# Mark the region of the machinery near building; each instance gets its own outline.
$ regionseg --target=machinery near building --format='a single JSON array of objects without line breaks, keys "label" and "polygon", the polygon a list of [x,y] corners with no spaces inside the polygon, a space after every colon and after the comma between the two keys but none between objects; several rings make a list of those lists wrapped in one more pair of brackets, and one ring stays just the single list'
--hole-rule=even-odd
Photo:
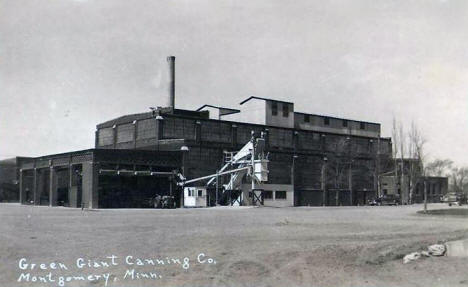
[{"label": "machinery near building", "polygon": [[[265,151],[265,143],[264,134],[262,133],[260,138],[255,138],[253,131],[252,137],[250,141],[242,147],[240,151],[236,153],[226,153],[225,162],[224,166],[214,174],[188,180],[181,176],[181,180],[178,185],[184,187],[184,207],[208,207],[213,200],[208,198],[208,191],[214,187],[214,204],[233,205],[244,205],[246,203],[242,189],[242,181],[247,174],[251,181],[251,189],[248,194],[252,197],[252,205],[263,204],[263,195],[261,190],[256,189],[256,185],[268,181],[268,160]],[[186,185],[207,180],[206,186],[199,186],[195,187]],[[220,186],[220,178],[228,175],[229,179],[228,182]]]}]

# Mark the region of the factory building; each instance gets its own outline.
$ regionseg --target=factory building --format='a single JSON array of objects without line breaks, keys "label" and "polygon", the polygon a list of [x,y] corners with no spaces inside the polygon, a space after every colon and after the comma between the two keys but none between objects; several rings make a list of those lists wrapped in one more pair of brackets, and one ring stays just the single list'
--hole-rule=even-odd
[{"label": "factory building", "polygon": [[[174,174],[180,172],[188,179],[200,177],[215,173],[224,164],[228,152],[240,150],[253,137],[264,136],[269,163],[268,181],[263,185],[265,205],[290,206],[357,205],[377,196],[379,174],[386,171],[391,154],[391,139],[380,137],[380,124],[339,118],[295,111],[295,103],[260,97],[248,97],[237,107],[222,107],[206,104],[195,110],[184,110],[175,108],[175,57],[168,57],[170,75],[168,107],[157,107],[149,112],[126,115],[98,124],[95,133],[95,147],[88,150],[34,158],[21,164],[20,175],[20,199],[22,203],[77,206],[93,208],[120,207],[141,207],[146,199],[157,194],[174,194],[180,203],[182,191],[174,183]],[[252,202],[247,195],[244,204]],[[248,189],[249,184],[243,184],[241,189]]]}]

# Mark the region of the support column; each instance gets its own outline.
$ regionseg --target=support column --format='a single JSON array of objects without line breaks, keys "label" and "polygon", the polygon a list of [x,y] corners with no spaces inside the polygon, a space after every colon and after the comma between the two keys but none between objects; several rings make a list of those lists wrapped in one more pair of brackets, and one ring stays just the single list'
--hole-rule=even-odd
[{"label": "support column", "polygon": [[350,199],[350,205],[353,206],[354,204],[353,186],[352,175],[353,175],[352,170],[352,163],[350,163],[348,171],[348,184]]},{"label": "support column", "polygon": [[136,142],[137,144],[138,130],[138,122],[139,121],[135,120],[133,122],[134,131],[133,136],[133,147],[135,150],[137,146]]},{"label": "support column", "polygon": [[322,205],[325,206],[327,205],[328,197],[328,195],[326,189],[326,167],[327,161],[326,157],[325,157],[322,164],[321,177],[321,184],[322,194]]},{"label": "support column", "polygon": [[98,148],[99,144],[99,130],[96,130],[95,133],[95,148]]},{"label": "support column", "polygon": [[50,168],[49,179],[49,206],[57,206],[58,195],[57,188],[57,182],[56,169],[51,166]]},{"label": "support column", "polygon": [[83,163],[82,178],[82,202],[84,207],[92,208],[95,209],[99,207],[98,202],[98,196],[99,174],[99,164],[91,162]]},{"label": "support column", "polygon": [[113,148],[115,149],[117,145],[117,125],[113,125]]},{"label": "support column", "polygon": [[231,128],[231,140],[232,148],[235,149],[236,149],[237,143],[237,125],[233,124]]},{"label": "support column", "polygon": [[200,121],[196,121],[195,124],[195,139],[198,144],[200,144],[201,140],[201,123]]},{"label": "support column", "polygon": [[73,165],[70,164],[69,167],[68,171],[69,175],[68,186],[68,190],[69,206],[72,207],[77,207],[76,202],[76,192],[73,192]]},{"label": "support column", "polygon": [[39,205],[40,203],[40,190],[38,187],[38,185],[40,181],[40,175],[38,175],[38,171],[37,168],[34,168],[34,172],[33,187],[33,204],[35,205]]},{"label": "support column", "polygon": [[298,131],[293,131],[292,140],[294,152],[295,154],[298,149],[299,147],[299,135]]},{"label": "support column", "polygon": [[20,168],[19,175],[19,202],[20,204],[24,204],[25,198],[26,196],[24,188],[23,170],[21,169]]},{"label": "support column", "polygon": [[156,128],[156,132],[157,138],[158,140],[162,140],[163,138],[164,121],[162,116],[158,115],[156,118],[157,122]]}]

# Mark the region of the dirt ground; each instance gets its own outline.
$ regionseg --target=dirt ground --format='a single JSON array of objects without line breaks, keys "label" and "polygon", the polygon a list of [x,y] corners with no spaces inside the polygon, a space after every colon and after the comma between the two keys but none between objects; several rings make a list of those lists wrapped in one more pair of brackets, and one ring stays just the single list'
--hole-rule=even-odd
[{"label": "dirt ground", "polygon": [[[221,208],[160,210],[140,209],[86,210],[57,207],[36,207],[13,204],[0,204],[0,286],[106,286],[196,286],[450,286],[468,286],[468,258],[439,257],[422,259],[408,264],[402,264],[403,254],[420,250],[430,244],[468,237],[468,217],[424,215],[415,213],[423,206],[370,207]],[[445,205],[431,203],[429,209],[450,208]],[[85,277],[107,273],[109,278]],[[137,266],[137,257],[148,264]],[[187,268],[182,267],[186,256],[189,260]],[[80,266],[82,262],[90,263],[92,267]],[[30,276],[28,281],[23,277],[19,283],[21,274]],[[158,262],[154,266],[144,258]],[[22,268],[18,262],[24,257]],[[64,264],[67,269],[56,267]],[[38,264],[31,269],[31,263]],[[50,277],[44,278],[50,271]]]}]

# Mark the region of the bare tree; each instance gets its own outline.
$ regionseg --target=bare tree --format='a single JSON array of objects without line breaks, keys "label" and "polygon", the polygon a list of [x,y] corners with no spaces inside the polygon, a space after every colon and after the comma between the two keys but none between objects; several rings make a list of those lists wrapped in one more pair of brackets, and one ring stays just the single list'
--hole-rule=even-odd
[{"label": "bare tree", "polygon": [[[392,153],[393,157],[393,164],[395,180],[394,182],[396,191],[400,186],[400,192],[405,181],[405,177],[408,173],[408,170],[405,170],[405,157],[407,156],[406,151],[408,143],[404,128],[402,123],[397,121],[394,116],[392,126],[392,137],[393,149]],[[405,194],[404,198],[402,193],[402,202],[407,200]]]},{"label": "bare tree", "polygon": [[425,176],[426,176],[426,171],[425,160],[426,156],[424,152],[424,148],[426,140],[419,130],[417,126],[413,120],[410,130],[408,134],[408,150],[411,161],[409,165],[410,187],[410,204],[413,200],[414,191],[417,180],[421,177],[423,178],[424,190],[424,210],[427,211],[427,192]]},{"label": "bare tree", "polygon": [[328,177],[326,181],[334,187],[335,191],[335,204],[339,205],[340,202],[339,197],[339,190],[345,188],[349,189],[349,197],[350,203],[352,206],[354,201],[353,186],[353,178],[354,172],[357,167],[355,165],[355,159],[357,155],[357,147],[353,143],[350,137],[341,138],[334,143],[333,146],[335,153],[327,155],[327,165],[326,163]]},{"label": "bare tree", "polygon": [[427,164],[426,169],[428,175],[441,177],[442,176],[447,176],[450,172],[452,168],[453,163],[454,162],[449,159],[435,159]]},{"label": "bare tree", "polygon": [[397,161],[399,153],[400,141],[398,130],[397,122],[395,118],[396,117],[393,117],[392,124],[392,142],[393,146],[392,151],[392,156],[394,164],[394,178],[395,176],[394,185],[394,189],[397,190],[398,183],[396,179],[398,178],[398,163]]},{"label": "bare tree", "polygon": [[451,183],[453,192],[461,193],[464,192],[464,193],[468,192],[467,188],[468,182],[468,167],[464,167],[458,168],[459,167],[454,167],[450,175]]}]

